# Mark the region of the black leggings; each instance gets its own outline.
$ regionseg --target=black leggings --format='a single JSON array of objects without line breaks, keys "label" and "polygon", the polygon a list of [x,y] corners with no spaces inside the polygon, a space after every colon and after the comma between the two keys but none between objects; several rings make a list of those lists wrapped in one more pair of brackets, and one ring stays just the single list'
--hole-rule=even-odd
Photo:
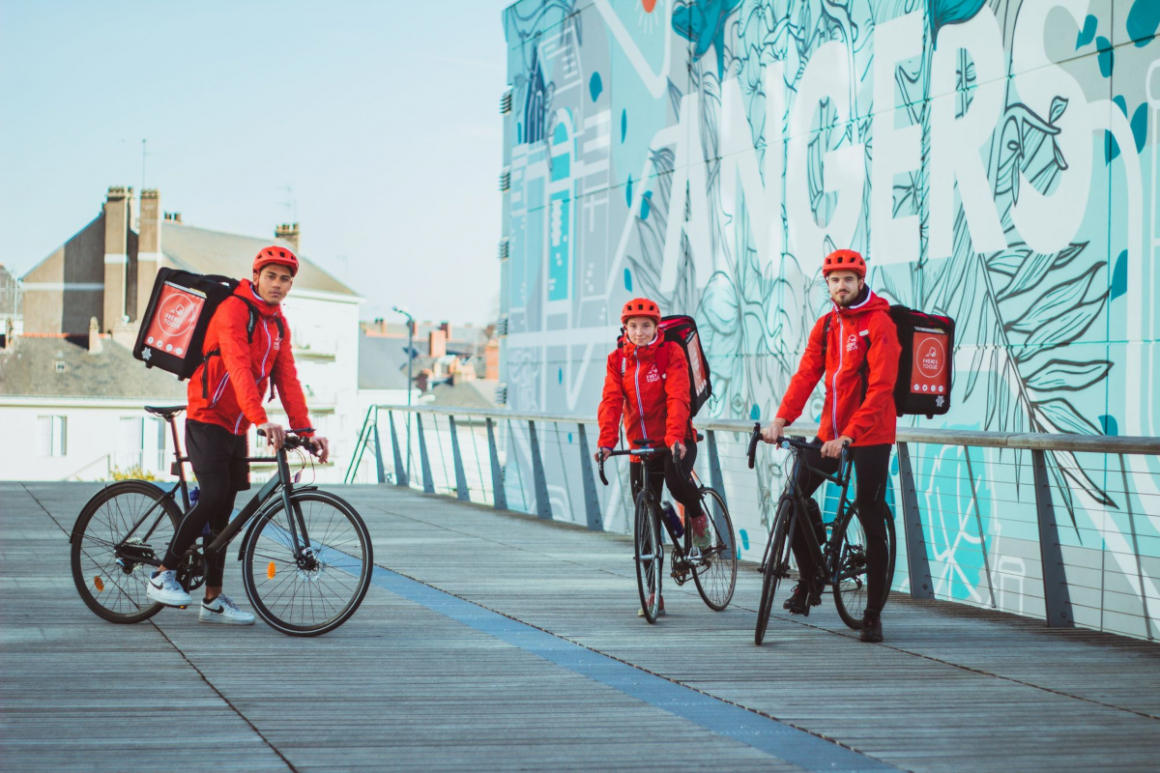
[{"label": "black leggings", "polygon": [[667,483],[669,490],[675,499],[685,507],[686,518],[694,518],[700,516],[702,512],[699,489],[690,475],[697,455],[697,444],[692,441],[685,441],[685,456],[678,463],[670,453],[657,457],[651,457],[642,462],[634,462],[630,464],[630,477],[634,499],[641,489],[643,476],[642,468],[645,463],[649,466],[650,486],[655,497],[660,500],[663,485]]},{"label": "black leggings", "polygon": [[[198,475],[199,495],[198,502],[182,519],[163,560],[163,565],[170,569],[176,568],[181,563],[181,558],[202,533],[206,523],[210,526],[211,536],[206,538],[206,545],[223,530],[229,521],[237,491],[233,488],[229,476],[207,475]],[[207,554],[206,585],[210,587],[220,587],[223,581],[225,560],[228,549],[217,553]]]},{"label": "black leggings", "polygon": [[[867,601],[866,612],[875,615],[880,613],[885,603],[889,590],[885,585],[889,559],[885,519],[891,516],[884,499],[889,481],[890,444],[851,448],[856,475],[856,493],[857,515],[866,537],[867,563]],[[820,476],[812,474],[806,465],[828,473],[836,472],[840,461],[835,458],[823,458],[819,449],[802,450],[797,483],[804,495],[811,496],[824,481]],[[799,529],[792,546],[799,569],[804,577],[813,573],[815,563],[803,536],[806,522],[819,518],[813,525],[816,535],[824,534],[824,527],[820,520],[820,513],[810,508],[807,518],[798,518]]]}]

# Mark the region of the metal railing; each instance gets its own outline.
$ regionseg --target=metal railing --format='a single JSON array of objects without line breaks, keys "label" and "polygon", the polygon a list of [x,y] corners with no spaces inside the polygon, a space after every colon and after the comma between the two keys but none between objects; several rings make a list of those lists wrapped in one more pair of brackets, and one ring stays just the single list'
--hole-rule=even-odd
[{"label": "metal railing", "polygon": [[[899,551],[893,591],[909,592],[911,598],[951,600],[1042,617],[1050,627],[1082,626],[1153,639],[1158,632],[1153,613],[1160,601],[1156,580],[1160,573],[1160,438],[998,433],[900,427],[887,501],[895,513]],[[595,486],[593,419],[552,414],[418,406],[371,406],[345,481],[390,483],[580,524],[594,530],[629,531],[627,465],[620,466],[609,490]],[[700,474],[727,499],[744,558],[763,549],[773,510],[784,482],[786,455],[763,444],[756,476],[745,464],[745,444],[754,422],[700,418],[695,423],[706,437],[696,463]],[[812,438],[817,425],[795,424],[785,434]],[[832,518],[835,493],[824,488],[816,496]],[[397,420],[396,414],[414,413],[413,422]],[[379,418],[385,411],[388,425],[380,431]]]}]

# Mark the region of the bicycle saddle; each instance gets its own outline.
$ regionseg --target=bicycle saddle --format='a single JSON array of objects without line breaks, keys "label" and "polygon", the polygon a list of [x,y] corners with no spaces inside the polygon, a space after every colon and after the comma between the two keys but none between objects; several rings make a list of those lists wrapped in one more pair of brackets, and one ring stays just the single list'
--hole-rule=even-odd
[{"label": "bicycle saddle", "polygon": [[147,413],[169,420],[186,409],[186,405],[179,405],[177,406],[145,406],[144,409]]}]

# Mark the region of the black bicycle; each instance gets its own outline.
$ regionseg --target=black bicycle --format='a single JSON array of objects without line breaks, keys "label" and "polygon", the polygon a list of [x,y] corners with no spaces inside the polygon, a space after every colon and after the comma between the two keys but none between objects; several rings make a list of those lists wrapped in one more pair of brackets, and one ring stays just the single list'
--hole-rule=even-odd
[{"label": "black bicycle", "polygon": [[[702,484],[693,471],[693,477],[698,486],[703,512],[708,515],[709,533],[708,546],[699,548],[694,545],[691,525],[686,522],[682,539],[676,534],[673,526],[661,514],[660,503],[651,491],[649,466],[645,463],[642,467],[642,487],[635,499],[634,537],[635,547],[634,554],[639,594],[645,619],[651,624],[656,622],[661,602],[661,590],[665,553],[661,524],[669,534],[671,547],[671,575],[679,587],[684,584],[691,574],[698,591],[707,606],[714,611],[723,611],[731,601],[735,585],[738,559],[732,524],[723,497],[715,490]],[[630,450],[611,451],[610,456],[632,455],[644,459],[672,452],[645,439],[640,441]],[[603,459],[599,463],[600,480],[607,486]]]},{"label": "black bicycle", "polygon": [[[206,555],[226,551],[233,538],[245,531],[238,553],[245,592],[256,613],[272,628],[292,636],[316,636],[335,630],[355,613],[369,589],[373,567],[372,542],[366,526],[356,510],[340,498],[310,485],[297,485],[297,475],[292,478],[286,452],[297,449],[312,450],[304,429],[291,430],[274,457],[248,457],[247,462],[276,462],[277,472],[219,534],[202,535],[175,569],[177,580],[188,593],[205,583]],[[165,606],[147,597],[146,585],[173,537],[181,519],[191,508],[182,455],[174,419],[186,406],[146,407],[146,411],[170,423],[176,460],[171,469],[179,481],[168,487],[141,480],[117,481],[98,492],[83,508],[70,534],[72,575],[85,604],[100,617],[114,623],[138,623],[155,615]],[[179,491],[184,508],[175,502]]]},{"label": "black bicycle", "polygon": [[[815,583],[832,586],[835,605],[843,623],[855,630],[860,630],[867,597],[866,580],[867,563],[865,535],[857,518],[857,505],[848,498],[853,463],[848,449],[843,447],[837,472],[829,474],[808,465],[809,472],[837,485],[841,491],[835,518],[830,526],[828,537],[815,535],[813,528],[801,529],[816,568]],[[797,439],[779,438],[776,446],[793,452],[794,464],[778,502],[774,522],[759,570],[764,575],[755,634],[755,644],[762,645],[777,588],[781,580],[789,578],[793,539],[798,532],[797,520],[809,505],[808,498],[797,485],[798,472],[803,462],[800,451],[821,448],[820,444]],[[885,586],[889,589],[893,578],[896,548],[893,518],[887,517],[886,528],[889,558]],[[761,436],[761,423],[755,423],[748,450],[749,468],[754,469],[757,443]]]}]

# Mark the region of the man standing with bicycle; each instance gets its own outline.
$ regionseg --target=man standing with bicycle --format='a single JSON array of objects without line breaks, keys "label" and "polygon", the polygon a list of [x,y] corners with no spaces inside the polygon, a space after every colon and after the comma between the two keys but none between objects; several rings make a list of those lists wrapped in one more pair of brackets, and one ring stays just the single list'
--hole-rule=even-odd
[{"label": "man standing with bicycle", "polygon": [[[186,447],[200,489],[198,503],[182,518],[161,565],[147,584],[147,595],[155,601],[172,606],[192,605],[193,599],[179,583],[174,569],[208,523],[212,535],[221,531],[228,522],[236,493],[249,489],[247,435],[251,424],[261,429],[276,452],[286,439],[286,429],[269,419],[262,405],[265,391],[278,392],[292,428],[311,426],[304,394],[296,372],[288,326],[279,306],[292,287],[299,263],[292,251],[273,245],[262,250],[253,261],[252,280],[242,280],[234,294],[216,310],[207,329],[203,349],[205,359],[188,383],[188,413],[185,427]],[[206,590],[199,616],[201,622],[251,626],[254,616],[241,610],[222,591],[225,553],[207,555]],[[329,452],[326,438],[310,438],[321,462],[325,462]]]},{"label": "man standing with bicycle", "polygon": [[[819,430],[820,450],[803,453],[797,484],[805,496],[811,496],[823,481],[808,469],[810,465],[829,474],[837,470],[843,447],[849,445],[855,470],[857,515],[867,538],[867,600],[860,640],[868,642],[882,642],[881,612],[889,590],[885,586],[889,560],[885,519],[891,517],[885,502],[891,450],[896,434],[896,416],[893,395],[901,349],[887,301],[875,295],[865,283],[866,263],[859,253],[852,250],[836,250],[825,258],[823,273],[834,306],[812,328],[801,363],[785,394],[775,419],[762,432],[764,442],[773,443],[782,437],[784,427],[797,419],[820,378],[825,377],[825,399]],[[808,615],[811,606],[819,605],[822,588],[816,583],[814,560],[804,539],[795,539],[792,544],[801,579],[784,606],[792,613]],[[808,512],[797,519],[803,530],[808,520],[817,534],[825,529],[817,512]]]}]

